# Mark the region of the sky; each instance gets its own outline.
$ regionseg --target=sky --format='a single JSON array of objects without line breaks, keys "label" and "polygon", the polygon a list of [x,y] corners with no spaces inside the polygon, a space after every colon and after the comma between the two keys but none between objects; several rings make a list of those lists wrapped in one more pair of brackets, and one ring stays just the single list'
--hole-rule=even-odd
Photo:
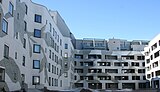
[{"label": "sky", "polygon": [[44,5],[45,6],[49,9],[58,11],[66,23],[70,30],[74,35],[77,39],[90,38],[108,39],[111,38],[121,39],[134,40],[150,40],[160,33],[160,0],[32,0],[33,2]]}]

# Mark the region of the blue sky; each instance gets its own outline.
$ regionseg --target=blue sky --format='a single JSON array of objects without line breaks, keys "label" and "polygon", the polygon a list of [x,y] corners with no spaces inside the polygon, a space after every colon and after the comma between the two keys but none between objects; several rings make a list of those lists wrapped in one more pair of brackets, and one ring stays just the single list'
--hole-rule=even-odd
[{"label": "blue sky", "polygon": [[32,0],[32,1],[43,5],[47,7],[52,10],[57,10],[65,21],[71,31],[75,36],[77,38],[98,38],[107,39],[115,37],[113,38],[132,40],[149,40],[153,39],[156,35],[160,33],[160,0]]}]

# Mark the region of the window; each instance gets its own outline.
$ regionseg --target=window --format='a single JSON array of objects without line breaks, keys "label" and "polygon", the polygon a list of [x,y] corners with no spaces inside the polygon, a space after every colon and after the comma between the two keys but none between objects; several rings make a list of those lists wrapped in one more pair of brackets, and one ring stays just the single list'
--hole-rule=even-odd
[{"label": "window", "polygon": [[4,82],[5,80],[5,69],[1,68],[0,69],[0,82]]},{"label": "window", "polygon": [[9,47],[6,45],[4,45],[4,57],[8,59],[9,57]]},{"label": "window", "polygon": [[17,18],[19,21],[19,13],[17,13]]},{"label": "window", "polygon": [[12,3],[10,1],[9,6],[9,12],[13,17],[13,11],[14,7]]},{"label": "window", "polygon": [[52,86],[54,86],[54,78],[52,78]]},{"label": "window", "polygon": [[52,31],[52,27],[51,23],[49,23],[50,27],[50,33]]},{"label": "window", "polygon": [[4,18],[2,21],[2,31],[5,33],[7,33],[8,29],[8,23]]},{"label": "window", "polygon": [[65,44],[65,49],[68,49],[68,44]]},{"label": "window", "polygon": [[25,66],[25,56],[23,56],[23,60],[22,65]]},{"label": "window", "polygon": [[23,38],[23,48],[26,48],[26,40],[27,39]]},{"label": "window", "polygon": [[138,69],[138,73],[145,73],[145,69]]},{"label": "window", "polygon": [[37,29],[34,29],[34,37],[41,38],[41,30]]},{"label": "window", "polygon": [[48,67],[48,72],[50,72],[51,68],[50,70],[51,64],[49,62]]},{"label": "window", "polygon": [[49,77],[49,86],[51,86],[51,77]]},{"label": "window", "polygon": [[65,53],[64,58],[68,58],[68,53]]},{"label": "window", "polygon": [[60,39],[60,47],[62,44],[62,39]]},{"label": "window", "polygon": [[17,52],[15,52],[15,59],[17,59]]},{"label": "window", "polygon": [[52,53],[50,49],[49,51],[49,57],[51,60],[51,53]]},{"label": "window", "polygon": [[35,22],[40,23],[42,22],[42,16],[40,15],[35,14]]},{"label": "window", "polygon": [[27,23],[28,22],[24,21],[24,31],[27,31]]},{"label": "window", "polygon": [[52,52],[52,59],[54,62],[54,52]]},{"label": "window", "polygon": [[32,79],[32,84],[35,85],[40,84],[40,76],[33,76]]},{"label": "window", "polygon": [[2,0],[0,0],[0,3],[2,3]]},{"label": "window", "polygon": [[40,60],[33,60],[33,69],[40,69]]},{"label": "window", "polygon": [[132,80],[140,80],[140,76],[132,76]]},{"label": "window", "polygon": [[18,33],[17,31],[15,35],[16,39],[18,39]]},{"label": "window", "polygon": [[54,65],[52,65],[52,73],[54,73]]},{"label": "window", "polygon": [[28,7],[29,6],[25,5],[25,14],[29,13],[28,12]]},{"label": "window", "polygon": [[33,47],[34,47],[33,50],[34,53],[40,53],[41,46],[36,44],[34,44]]}]

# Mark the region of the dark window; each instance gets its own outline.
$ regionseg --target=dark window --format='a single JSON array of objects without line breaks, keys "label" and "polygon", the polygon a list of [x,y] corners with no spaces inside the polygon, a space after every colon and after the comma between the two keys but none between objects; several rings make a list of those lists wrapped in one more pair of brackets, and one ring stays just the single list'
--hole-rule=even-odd
[{"label": "dark window", "polygon": [[8,59],[9,57],[9,47],[6,45],[4,45],[4,57]]},{"label": "dark window", "polygon": [[48,72],[50,72],[51,68],[50,69],[51,65],[49,62],[48,67]]},{"label": "dark window", "polygon": [[131,62],[132,66],[139,66],[139,62],[132,62],[132,64]]},{"label": "dark window", "polygon": [[142,62],[142,66],[145,66],[145,62]]},{"label": "dark window", "polygon": [[132,76],[132,80],[140,80],[140,76]]},{"label": "dark window", "polygon": [[153,55],[152,56],[151,54],[150,59],[153,60]]},{"label": "dark window", "polygon": [[138,73],[145,73],[145,69],[138,69]]},{"label": "dark window", "polygon": [[143,56],[137,56],[137,60],[144,60],[146,58]]},{"label": "dark window", "polygon": [[0,82],[4,82],[5,80],[5,69],[1,68],[0,69]]},{"label": "dark window", "polygon": [[17,52],[15,52],[15,59],[17,59]]},{"label": "dark window", "polygon": [[143,76],[143,80],[146,80],[146,76]]},{"label": "dark window", "polygon": [[60,47],[62,44],[62,39],[60,39]]},{"label": "dark window", "polygon": [[155,58],[159,57],[160,53],[160,51],[158,51],[154,53],[154,58]]},{"label": "dark window", "polygon": [[23,48],[26,48],[26,40],[27,39],[23,38]]},{"label": "dark window", "polygon": [[2,31],[5,33],[7,33],[8,29],[8,23],[4,18],[2,21]]},{"label": "dark window", "polygon": [[34,44],[33,47],[33,52],[36,53],[40,53],[41,46],[36,44]]},{"label": "dark window", "polygon": [[49,23],[50,27],[50,33],[52,30],[52,25],[53,24]]},{"label": "dark window", "polygon": [[33,69],[40,69],[40,60],[33,60]]},{"label": "dark window", "polygon": [[51,77],[49,77],[49,86],[51,86]]},{"label": "dark window", "polygon": [[35,22],[40,23],[42,22],[42,16],[40,15],[35,14]]},{"label": "dark window", "polygon": [[68,49],[68,44],[65,44],[65,49]]},{"label": "dark window", "polygon": [[13,11],[14,7],[12,3],[10,1],[9,6],[9,12],[13,17]]},{"label": "dark window", "polygon": [[25,66],[25,56],[23,56],[23,60],[22,65]]},{"label": "dark window", "polygon": [[156,76],[160,76],[160,70],[159,70],[155,72]]},{"label": "dark window", "polygon": [[28,7],[29,6],[25,5],[25,14],[29,13],[28,12]]},{"label": "dark window", "polygon": [[52,86],[54,86],[54,78],[52,78]]},{"label": "dark window", "polygon": [[51,60],[51,56],[52,54],[51,50],[49,50],[49,57]]},{"label": "dark window", "polygon": [[128,76],[115,76],[115,80],[128,80]]},{"label": "dark window", "polygon": [[17,18],[19,21],[19,13],[17,13]]},{"label": "dark window", "polygon": [[105,73],[118,73],[118,69],[105,69]]},{"label": "dark window", "polygon": [[32,79],[32,84],[35,85],[40,84],[40,76],[33,76]]},{"label": "dark window", "polygon": [[41,30],[37,29],[34,29],[34,37],[41,38]]},{"label": "dark window", "polygon": [[105,55],[105,59],[113,60],[117,60],[119,58],[117,56],[107,55]]},{"label": "dark window", "polygon": [[27,31],[27,23],[28,22],[24,21],[24,31]]}]

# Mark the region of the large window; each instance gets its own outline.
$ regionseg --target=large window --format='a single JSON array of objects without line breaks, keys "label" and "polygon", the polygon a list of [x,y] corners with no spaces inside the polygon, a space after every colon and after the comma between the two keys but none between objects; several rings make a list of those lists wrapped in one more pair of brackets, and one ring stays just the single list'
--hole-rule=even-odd
[{"label": "large window", "polygon": [[33,60],[33,69],[40,69],[40,60]]},{"label": "large window", "polygon": [[4,56],[5,58],[9,58],[9,47],[6,45],[4,45]]},{"label": "large window", "polygon": [[2,31],[6,33],[7,33],[8,29],[8,23],[4,18],[2,21]]},{"label": "large window", "polygon": [[32,79],[32,84],[35,85],[40,84],[40,76],[33,76]]},{"label": "large window", "polygon": [[40,53],[41,46],[36,44],[34,44],[33,47],[33,52],[36,53]]},{"label": "large window", "polygon": [[13,11],[14,7],[12,3],[10,1],[9,6],[9,12],[13,17]]},{"label": "large window", "polygon": [[42,22],[42,16],[40,15],[35,14],[35,22],[40,23]]},{"label": "large window", "polygon": [[34,37],[41,38],[41,30],[37,29],[34,29]]}]

